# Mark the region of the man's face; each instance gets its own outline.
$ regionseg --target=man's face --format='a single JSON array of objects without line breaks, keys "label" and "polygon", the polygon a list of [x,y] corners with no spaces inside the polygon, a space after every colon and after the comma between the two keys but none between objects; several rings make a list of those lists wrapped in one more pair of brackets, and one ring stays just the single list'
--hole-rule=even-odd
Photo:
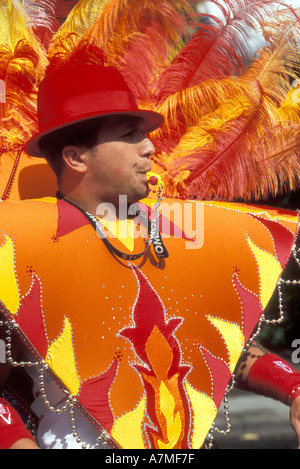
[{"label": "man's face", "polygon": [[151,168],[151,163],[148,158],[154,153],[155,149],[152,143],[144,133],[142,127],[142,122],[139,118],[119,115],[120,116],[109,116],[103,119],[98,136],[98,142],[96,146],[89,150],[86,162],[88,180],[91,185],[91,189],[96,193],[99,203],[104,202],[112,203],[118,206],[119,195],[127,196],[128,203],[133,203],[147,196],[149,192],[148,182],[146,174]]}]

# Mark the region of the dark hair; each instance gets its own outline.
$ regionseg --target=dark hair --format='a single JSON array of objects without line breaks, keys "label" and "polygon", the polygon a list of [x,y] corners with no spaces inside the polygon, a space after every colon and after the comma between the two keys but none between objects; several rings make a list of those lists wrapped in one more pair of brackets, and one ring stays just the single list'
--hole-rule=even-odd
[{"label": "dark hair", "polygon": [[54,131],[40,139],[39,144],[40,151],[45,157],[48,163],[58,178],[60,176],[64,166],[64,161],[62,157],[62,150],[68,145],[85,146],[88,148],[93,148],[97,143],[102,118],[97,118],[91,119]]}]

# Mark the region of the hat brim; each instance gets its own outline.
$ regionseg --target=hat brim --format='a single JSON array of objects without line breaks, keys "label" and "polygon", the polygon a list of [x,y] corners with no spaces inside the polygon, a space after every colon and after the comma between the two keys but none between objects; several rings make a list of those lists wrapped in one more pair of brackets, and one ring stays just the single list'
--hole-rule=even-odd
[{"label": "hat brim", "polygon": [[87,115],[83,117],[73,120],[70,122],[65,122],[59,125],[50,128],[43,132],[40,132],[31,138],[26,144],[24,149],[27,154],[39,158],[45,158],[45,155],[40,151],[39,143],[41,138],[63,128],[68,128],[74,125],[84,121],[91,120],[102,117],[117,115],[132,116],[139,117],[143,119],[143,131],[148,134],[160,127],[163,123],[164,119],[162,115],[153,111],[143,110],[137,111],[127,111],[107,112],[103,114],[94,115]]}]

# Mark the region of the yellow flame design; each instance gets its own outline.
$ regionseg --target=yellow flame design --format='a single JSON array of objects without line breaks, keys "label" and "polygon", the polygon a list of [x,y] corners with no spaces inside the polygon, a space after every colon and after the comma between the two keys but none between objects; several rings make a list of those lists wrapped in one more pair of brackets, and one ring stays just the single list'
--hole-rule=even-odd
[{"label": "yellow flame design", "polygon": [[271,254],[263,250],[258,247],[248,237],[248,243],[257,261],[259,271],[260,279],[260,297],[263,308],[265,309],[273,293],[277,283],[278,279],[282,272],[282,268],[278,260]]},{"label": "yellow flame design", "polygon": [[[185,422],[184,411],[181,407],[182,400],[180,395],[178,374],[174,374],[171,378],[168,379],[168,372],[173,360],[173,352],[168,342],[159,329],[155,326],[146,344],[146,351],[153,371],[156,376],[151,376],[143,374],[144,379],[150,383],[155,393],[155,410],[157,419],[159,423],[158,434],[153,434],[156,446],[160,449],[180,448],[183,435]],[[164,360],[161,360],[161,356],[164,356]]]},{"label": "yellow flame design", "polygon": [[0,248],[0,296],[1,300],[10,313],[15,315],[19,307],[19,293],[17,281],[14,266],[14,248],[13,243],[10,237],[6,235],[5,238],[5,242]]},{"label": "yellow flame design", "polygon": [[144,418],[145,410],[145,397],[143,397],[137,407],[132,411],[120,417],[115,421],[111,434],[114,439],[120,444],[122,448],[129,449],[145,449],[143,438],[142,429],[142,423]]},{"label": "yellow flame design", "polygon": [[64,323],[64,328],[62,334],[52,343],[47,352],[46,361],[55,374],[62,380],[73,396],[77,395],[80,385],[80,381],[77,374],[75,358],[72,341],[72,329],[68,318],[65,318]]},{"label": "yellow flame design", "polygon": [[159,391],[160,399],[159,398],[160,405],[160,409],[166,421],[166,427],[167,443],[158,438],[157,441],[159,449],[171,449],[175,447],[180,437],[182,428],[182,422],[180,417],[180,413],[175,411],[175,400],[173,396],[169,390],[164,382],[160,383]]},{"label": "yellow flame design", "polygon": [[244,346],[245,338],[241,330],[238,325],[229,322],[221,319],[208,316],[208,318],[213,325],[218,329],[222,336],[225,342],[228,352],[230,362],[229,367],[232,374],[242,351]]}]

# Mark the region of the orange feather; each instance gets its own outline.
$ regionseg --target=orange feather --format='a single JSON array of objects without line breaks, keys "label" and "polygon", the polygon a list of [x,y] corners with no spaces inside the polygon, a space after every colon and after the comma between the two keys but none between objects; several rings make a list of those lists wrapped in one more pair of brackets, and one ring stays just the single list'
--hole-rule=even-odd
[{"label": "orange feather", "polygon": [[[283,190],[292,190],[299,185],[299,168],[298,145],[300,106],[291,83],[298,83],[300,17],[298,11],[288,7],[284,9],[281,1],[261,0],[212,0],[219,7],[220,17],[197,11],[198,0],[86,0],[59,2],[55,0],[29,0],[24,2],[25,8],[15,0],[12,25],[8,26],[8,43],[0,49],[2,60],[0,72],[7,82],[7,103],[2,108],[2,129],[0,133],[3,142],[17,138],[18,142],[25,141],[36,125],[36,93],[38,84],[45,74],[46,62],[45,49],[33,34],[34,30],[43,45],[48,41],[48,59],[50,63],[46,73],[63,64],[84,61],[113,65],[120,69],[141,106],[163,113],[166,123],[151,135],[157,149],[155,160],[161,165],[166,189],[170,195],[231,200],[267,197]],[[252,52],[253,36],[259,33],[264,38],[265,46]],[[46,42],[42,32],[49,34]],[[7,19],[7,7],[2,10]]]}]

